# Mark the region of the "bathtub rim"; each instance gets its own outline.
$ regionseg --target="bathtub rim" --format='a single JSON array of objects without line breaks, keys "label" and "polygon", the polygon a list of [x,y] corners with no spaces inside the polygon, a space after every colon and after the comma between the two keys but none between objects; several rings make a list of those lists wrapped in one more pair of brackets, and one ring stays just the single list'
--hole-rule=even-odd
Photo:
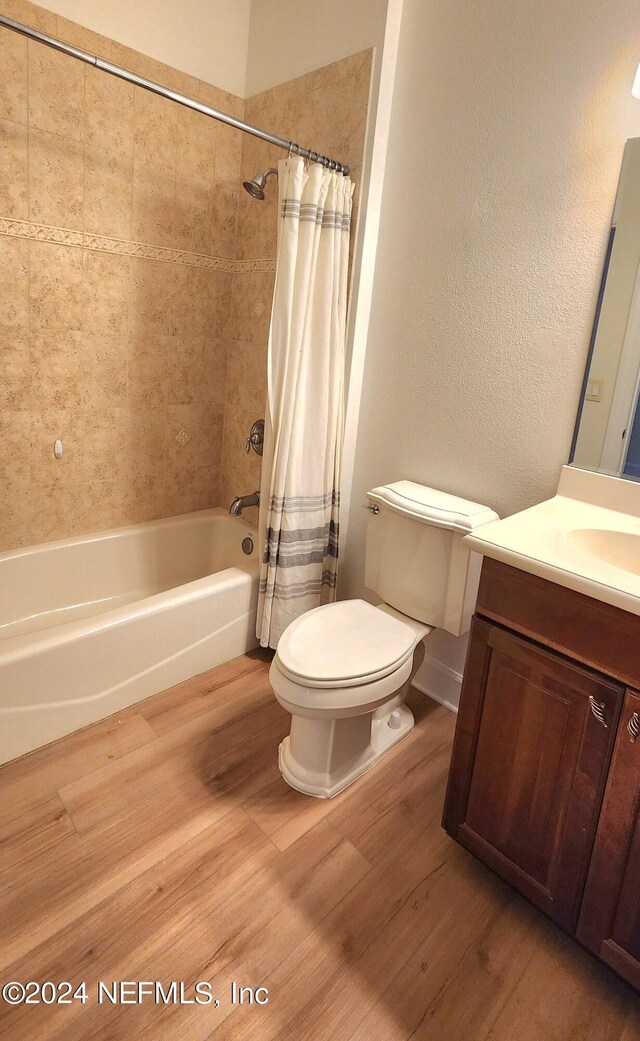
[{"label": "bathtub rim", "polygon": [[100,529],[90,532],[34,544],[0,552],[0,564],[6,560],[31,556],[47,550],[87,544],[99,541],[109,541],[114,538],[146,529],[159,529],[165,526],[178,526],[182,523],[207,516],[219,516],[238,526],[245,525],[254,535],[258,532],[256,526],[240,516],[232,516],[222,507],[211,507],[183,514],[178,514],[168,517],[128,524],[113,528]]},{"label": "bathtub rim", "polygon": [[[258,557],[256,553],[241,567],[233,565],[114,608],[78,619],[0,639],[0,660],[6,664],[13,664],[35,653],[41,653],[65,641],[80,641],[101,629],[116,628],[148,614],[170,609],[188,601],[200,600],[211,594],[213,589],[222,588],[230,583],[235,584],[244,575],[256,585],[255,593],[257,601],[257,584],[259,568]],[[222,507],[213,508],[97,532],[22,548],[0,555],[0,561],[28,556],[41,551],[111,540],[120,536],[170,525],[177,527],[183,522],[215,516],[227,519],[236,526],[242,526],[253,538],[257,533],[255,526],[239,518],[231,517]]]}]

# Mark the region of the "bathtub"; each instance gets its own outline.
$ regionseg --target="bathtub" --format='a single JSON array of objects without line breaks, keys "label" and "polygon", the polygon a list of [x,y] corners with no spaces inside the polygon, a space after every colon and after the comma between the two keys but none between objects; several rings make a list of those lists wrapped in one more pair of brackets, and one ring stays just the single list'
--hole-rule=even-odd
[{"label": "bathtub", "polygon": [[[14,758],[256,647],[255,628],[258,576],[255,528],[238,517],[231,517],[219,508],[183,515],[0,554],[0,763]],[[249,555],[242,548],[246,538],[254,543]]]}]

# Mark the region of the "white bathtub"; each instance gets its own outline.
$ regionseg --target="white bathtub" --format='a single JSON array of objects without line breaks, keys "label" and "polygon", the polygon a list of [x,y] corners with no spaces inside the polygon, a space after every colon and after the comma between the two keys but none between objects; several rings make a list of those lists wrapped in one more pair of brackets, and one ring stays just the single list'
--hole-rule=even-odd
[{"label": "white bathtub", "polygon": [[255,541],[255,529],[240,518],[230,517],[218,508],[0,554],[0,762],[5,762],[256,647],[255,629],[258,565],[256,548],[246,556],[241,543],[248,537]]}]

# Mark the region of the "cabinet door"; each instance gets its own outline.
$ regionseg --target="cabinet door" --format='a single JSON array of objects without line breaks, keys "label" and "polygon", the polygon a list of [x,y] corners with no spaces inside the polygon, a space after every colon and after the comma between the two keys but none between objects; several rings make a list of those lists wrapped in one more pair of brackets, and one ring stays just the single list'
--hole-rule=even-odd
[{"label": "cabinet door", "polygon": [[624,688],[593,672],[475,617],[465,671],[443,824],[450,834],[569,931],[574,931]]},{"label": "cabinet door", "polygon": [[578,928],[578,938],[636,987],[640,987],[640,694],[628,691],[626,695],[590,866]]}]

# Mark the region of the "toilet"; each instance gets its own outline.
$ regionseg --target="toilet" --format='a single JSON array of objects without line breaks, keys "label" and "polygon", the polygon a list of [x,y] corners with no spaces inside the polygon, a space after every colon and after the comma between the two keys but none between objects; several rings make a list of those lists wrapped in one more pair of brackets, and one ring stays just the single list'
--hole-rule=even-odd
[{"label": "toilet", "polygon": [[383,600],[375,606],[360,599],[341,601],[315,608],[292,622],[283,633],[270,669],[270,680],[276,699],[291,715],[291,729],[279,748],[279,767],[285,781],[297,791],[320,798],[331,798],[347,787],[412,730],[415,718],[404,702],[412,679],[424,656],[424,640],[436,627],[458,636],[468,631],[478,588],[481,558],[463,545],[464,535],[499,517],[487,507],[406,480],[373,489],[368,494],[365,585]]}]

